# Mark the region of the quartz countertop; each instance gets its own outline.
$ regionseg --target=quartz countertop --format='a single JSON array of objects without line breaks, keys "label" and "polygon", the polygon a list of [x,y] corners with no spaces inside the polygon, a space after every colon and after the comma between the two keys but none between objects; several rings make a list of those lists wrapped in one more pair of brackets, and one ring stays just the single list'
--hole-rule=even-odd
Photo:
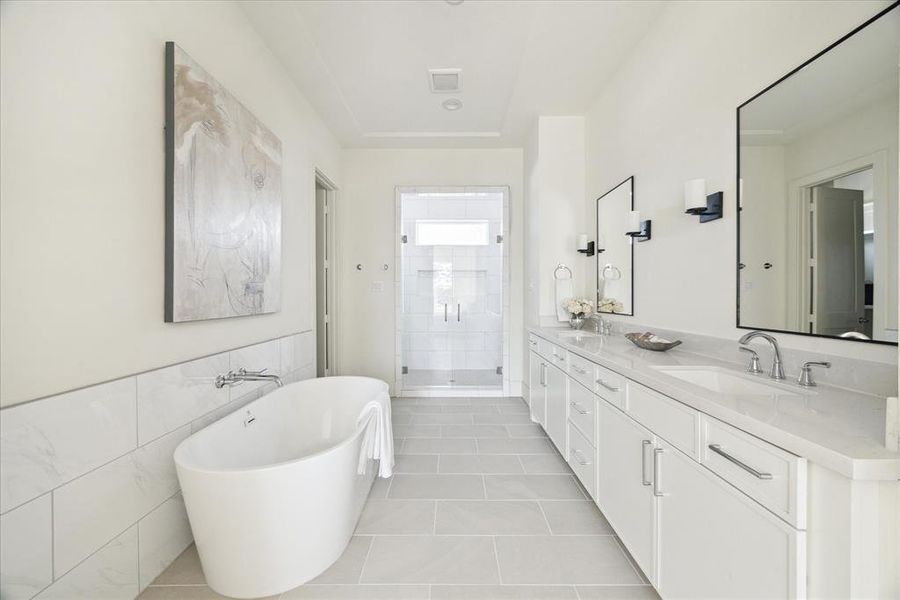
[{"label": "quartz countertop", "polygon": [[705,366],[721,368],[739,374],[743,373],[734,364],[690,352],[683,345],[666,352],[655,352],[638,348],[619,333],[604,336],[562,328],[532,327],[529,331],[557,345],[689,406],[851,479],[870,480],[900,480],[900,453],[888,450],[884,445],[886,398],[825,385],[809,389],[800,387],[790,376],[781,384],[762,376],[762,380],[785,393],[737,395],[714,392],[658,371],[655,366]]}]

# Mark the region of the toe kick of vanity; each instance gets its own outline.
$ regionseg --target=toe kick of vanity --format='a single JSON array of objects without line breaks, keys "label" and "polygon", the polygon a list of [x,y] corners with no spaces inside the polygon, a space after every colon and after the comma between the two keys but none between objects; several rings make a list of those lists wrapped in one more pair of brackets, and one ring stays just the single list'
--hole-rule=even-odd
[{"label": "toe kick of vanity", "polygon": [[535,334],[530,334],[529,404],[533,421],[540,423],[662,598],[708,597],[727,598],[738,592],[743,597],[774,598],[805,598],[807,593],[806,529],[807,461],[627,378]]}]

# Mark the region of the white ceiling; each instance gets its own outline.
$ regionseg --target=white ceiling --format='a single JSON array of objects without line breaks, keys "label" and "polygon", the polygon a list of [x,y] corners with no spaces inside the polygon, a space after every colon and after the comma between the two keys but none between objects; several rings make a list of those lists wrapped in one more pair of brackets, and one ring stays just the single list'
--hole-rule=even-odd
[{"label": "white ceiling", "polygon": [[[240,3],[255,28],[338,138],[346,147],[489,147],[520,146],[537,115],[578,115],[584,111],[662,10],[663,2],[469,0],[454,6],[442,0],[269,1],[250,0]],[[463,89],[459,94],[431,94],[426,71],[430,68],[461,68]],[[449,96],[462,100],[463,109],[451,113],[440,106]]]}]

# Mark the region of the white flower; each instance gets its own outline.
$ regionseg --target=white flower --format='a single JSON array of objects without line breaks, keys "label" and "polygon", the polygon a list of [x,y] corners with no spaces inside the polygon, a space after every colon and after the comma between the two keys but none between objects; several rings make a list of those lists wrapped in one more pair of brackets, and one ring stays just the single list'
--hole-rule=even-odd
[{"label": "white flower", "polygon": [[561,306],[573,317],[586,317],[593,313],[593,305],[590,300],[581,298],[570,298],[562,302]]},{"label": "white flower", "polygon": [[615,313],[622,312],[624,308],[623,304],[615,298],[603,298],[598,303],[598,312],[609,313]]}]

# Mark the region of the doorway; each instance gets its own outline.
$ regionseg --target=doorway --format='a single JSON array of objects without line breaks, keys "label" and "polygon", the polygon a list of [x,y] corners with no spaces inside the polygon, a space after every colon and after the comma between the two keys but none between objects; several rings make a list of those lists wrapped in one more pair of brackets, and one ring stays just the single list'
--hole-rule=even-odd
[{"label": "doorway", "polygon": [[509,190],[504,187],[466,187],[462,188],[398,188],[398,259],[397,314],[399,348],[397,382],[402,395],[502,395],[508,386],[508,258],[505,250]]},{"label": "doorway", "polygon": [[338,374],[335,366],[336,346],[336,324],[333,316],[337,314],[335,303],[336,296],[333,265],[337,264],[335,257],[336,246],[335,239],[336,187],[320,172],[316,171],[315,182],[315,202],[316,314],[317,377],[324,377]]}]

